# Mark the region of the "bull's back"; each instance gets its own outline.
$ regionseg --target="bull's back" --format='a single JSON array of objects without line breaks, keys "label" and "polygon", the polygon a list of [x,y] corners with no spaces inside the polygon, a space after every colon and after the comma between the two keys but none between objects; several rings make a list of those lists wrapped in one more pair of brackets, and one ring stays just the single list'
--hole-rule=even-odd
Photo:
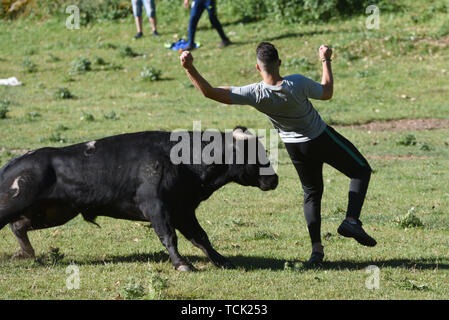
[{"label": "bull's back", "polygon": [[156,131],[126,134],[99,139],[57,149],[52,155],[51,160],[57,179],[57,186],[52,194],[54,198],[63,197],[69,197],[72,201],[90,203],[108,203],[115,200],[133,196],[142,179],[142,168],[150,165],[154,162],[165,158],[167,154],[166,146],[169,140],[169,133]]}]

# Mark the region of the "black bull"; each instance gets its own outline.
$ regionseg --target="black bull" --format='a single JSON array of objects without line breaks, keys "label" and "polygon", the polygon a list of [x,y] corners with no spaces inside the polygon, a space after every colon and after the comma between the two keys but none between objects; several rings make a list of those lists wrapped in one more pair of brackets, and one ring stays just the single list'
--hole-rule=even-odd
[{"label": "black bull", "polygon": [[[257,187],[263,190],[276,189],[278,178],[268,160],[249,162],[249,143],[255,139],[259,155],[267,152],[257,138],[243,132],[241,127],[227,134],[218,133],[222,139],[217,148],[213,150],[214,159],[223,159],[214,163],[201,161],[174,164],[171,157],[172,148],[179,145],[179,141],[172,141],[170,132],[154,131],[119,135],[61,148],[44,148],[29,152],[23,156],[10,160],[0,171],[0,231],[8,222],[20,245],[16,257],[34,257],[34,252],[27,235],[28,231],[62,225],[80,214],[89,222],[94,222],[97,216],[102,216],[139,221],[149,221],[168,252],[171,260],[177,270],[187,271],[194,268],[178,253],[176,229],[196,246],[201,249],[216,266],[227,268],[233,267],[232,263],[213,249],[207,235],[198,222],[194,212],[199,204],[210,197],[213,192],[230,182]],[[244,161],[236,162],[236,156],[240,151],[245,153]],[[269,169],[270,174],[261,174],[261,169]],[[208,142],[200,142],[201,149],[207,146]],[[231,154],[231,161],[225,159],[225,154]],[[186,135],[194,140],[193,132]],[[195,150],[192,142],[188,145]],[[192,152],[190,160],[194,157]]]}]

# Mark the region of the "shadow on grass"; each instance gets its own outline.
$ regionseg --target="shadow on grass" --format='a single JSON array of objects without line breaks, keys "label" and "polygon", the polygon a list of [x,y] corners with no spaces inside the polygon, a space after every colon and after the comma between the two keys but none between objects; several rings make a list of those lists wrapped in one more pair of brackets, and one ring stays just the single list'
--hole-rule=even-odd
[{"label": "shadow on grass", "polygon": [[[395,268],[425,270],[434,270],[438,269],[449,270],[449,264],[445,262],[442,263],[435,258],[409,259],[392,259],[388,259],[372,261],[354,261],[350,260],[328,261],[325,260],[323,264],[318,267],[310,269],[325,270],[362,270],[370,265],[374,265],[380,268]],[[63,261],[58,262],[59,265],[68,265],[73,263],[79,265],[100,265],[112,263],[133,263],[137,262],[144,263],[148,262],[153,263],[165,262],[170,263],[169,255],[164,251],[150,253],[137,253],[125,255],[107,256],[103,259],[86,259],[78,260],[65,257]],[[303,263],[306,261],[294,260],[289,260],[256,256],[251,256],[238,255],[234,256],[227,256],[236,267],[247,271],[268,270],[284,270],[286,263],[290,265],[297,265],[299,270],[308,270]],[[210,261],[204,256],[200,256],[186,255],[185,258],[193,264],[202,263],[207,263]],[[0,263],[6,263],[11,260],[12,255],[2,254],[0,257]]]},{"label": "shadow on grass", "polygon": [[[373,261],[353,261],[349,260],[331,261],[326,261],[318,268],[324,270],[361,270],[370,265],[375,265],[380,268],[384,268],[388,267],[393,268],[428,270],[442,269],[449,270],[449,264],[438,262],[436,258],[424,258],[422,259],[389,259]],[[248,271],[265,270],[284,270],[286,262],[290,264],[298,263],[301,265],[306,261],[293,260],[295,261],[274,258],[270,258],[255,256],[250,256],[238,255],[228,257],[237,268],[242,268]],[[80,265],[85,264],[124,263],[141,262],[151,262],[155,263],[162,262],[170,262],[168,254],[163,251],[146,254],[144,253],[106,257],[105,260],[81,261],[75,263]],[[204,256],[195,256],[190,255],[184,256],[190,263],[207,263],[209,260]]]}]

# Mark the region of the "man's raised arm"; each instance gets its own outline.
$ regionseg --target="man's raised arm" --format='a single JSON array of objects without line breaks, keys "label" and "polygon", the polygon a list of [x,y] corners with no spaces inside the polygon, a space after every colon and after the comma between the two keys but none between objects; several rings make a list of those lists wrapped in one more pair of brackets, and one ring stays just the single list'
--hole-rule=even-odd
[{"label": "man's raised arm", "polygon": [[323,68],[322,83],[323,91],[323,95],[321,100],[328,100],[332,98],[333,94],[333,77],[331,65],[331,61],[332,51],[328,46],[322,45],[319,49],[319,56],[322,62]]},{"label": "man's raised arm", "polygon": [[181,64],[185,70],[193,85],[206,97],[221,103],[228,104],[232,104],[231,96],[229,87],[219,87],[215,88],[210,85],[208,81],[201,76],[201,75],[193,65],[193,57],[189,51],[184,51],[180,56]]}]

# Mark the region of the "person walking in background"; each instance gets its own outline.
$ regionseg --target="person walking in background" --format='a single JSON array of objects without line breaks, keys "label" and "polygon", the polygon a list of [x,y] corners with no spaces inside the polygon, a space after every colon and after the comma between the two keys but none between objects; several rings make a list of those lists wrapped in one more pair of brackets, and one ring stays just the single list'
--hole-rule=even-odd
[{"label": "person walking in background", "polygon": [[143,36],[142,27],[142,6],[144,6],[152,28],[154,36],[159,36],[157,31],[156,10],[154,0],[131,0],[132,2],[133,13],[137,29],[137,33],[134,38],[137,39],[141,38]]},{"label": "person walking in background", "polygon": [[[231,44],[231,42],[225,34],[223,30],[222,26],[217,17],[216,12],[216,7],[215,0],[194,0],[192,4],[188,33],[188,44],[185,50],[192,50],[196,48],[194,40],[197,26],[202,14],[206,8],[209,15],[209,19],[212,25],[217,31],[221,39],[220,47],[225,47]],[[184,0],[184,7],[187,8],[189,7],[189,0]]]}]

